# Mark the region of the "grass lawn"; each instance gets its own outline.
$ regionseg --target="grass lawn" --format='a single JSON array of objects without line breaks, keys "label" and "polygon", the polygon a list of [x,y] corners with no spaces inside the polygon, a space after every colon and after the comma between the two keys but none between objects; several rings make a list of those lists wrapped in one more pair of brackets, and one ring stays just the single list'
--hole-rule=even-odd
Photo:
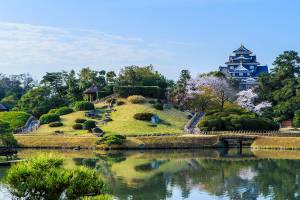
[{"label": "grass lawn", "polygon": [[10,124],[11,128],[14,129],[19,128],[25,125],[30,116],[31,115],[25,112],[14,111],[10,111],[8,112],[0,112],[0,120],[4,121]]},{"label": "grass lawn", "polygon": [[[183,133],[183,129],[188,120],[187,114],[178,110],[174,109],[174,108],[162,111],[153,108],[151,104],[132,104],[123,99],[121,100],[126,101],[126,105],[117,106],[114,108],[118,111],[111,113],[111,118],[114,120],[101,127],[106,133],[121,134],[127,135],[134,134],[152,134],[156,133],[160,134],[163,133],[178,134]],[[143,112],[150,112],[159,116],[163,123],[158,124],[157,127],[153,127],[149,126],[150,122],[141,121],[133,118],[134,114]],[[100,107],[104,104],[99,104],[101,105],[96,105],[96,107]]]},{"label": "grass lawn", "polygon": [[[71,127],[75,124],[75,120],[78,118],[86,118],[84,115],[84,111],[79,111],[77,112],[71,113],[60,117],[63,124],[63,126],[59,127],[49,127],[49,125],[47,124],[41,125],[39,129],[35,132],[32,134],[42,134],[47,135],[54,134],[54,131],[63,131],[65,135],[66,134],[79,135],[85,134],[88,135],[92,135],[86,130],[75,130]],[[96,119],[95,121],[97,121]]]}]

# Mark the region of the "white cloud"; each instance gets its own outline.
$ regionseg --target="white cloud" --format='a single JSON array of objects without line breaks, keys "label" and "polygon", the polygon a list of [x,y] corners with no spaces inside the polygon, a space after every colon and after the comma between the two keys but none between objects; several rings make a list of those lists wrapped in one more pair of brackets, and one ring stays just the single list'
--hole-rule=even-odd
[{"label": "white cloud", "polygon": [[74,68],[78,68],[86,66],[97,67],[116,69],[125,65],[134,64],[143,64],[158,63],[163,60],[169,60],[173,57],[172,53],[165,49],[159,47],[155,47],[139,38],[132,38],[116,35],[112,35],[91,30],[78,29],[78,30],[26,24],[0,22],[0,72],[5,73],[20,73],[27,72],[39,75],[47,71],[55,71],[63,69],[68,70]]}]

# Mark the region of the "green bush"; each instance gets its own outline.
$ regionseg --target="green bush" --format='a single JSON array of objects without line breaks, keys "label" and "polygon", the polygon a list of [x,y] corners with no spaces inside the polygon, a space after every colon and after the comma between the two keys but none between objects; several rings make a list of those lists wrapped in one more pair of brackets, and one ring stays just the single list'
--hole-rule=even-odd
[{"label": "green bush", "polygon": [[56,113],[58,110],[58,108],[53,109],[49,110],[48,114],[56,114]]},{"label": "green bush", "polygon": [[83,123],[83,127],[85,130],[89,130],[90,131],[94,128],[96,127],[96,121],[90,120],[88,120]]},{"label": "green bush", "polygon": [[146,102],[146,101],[145,97],[138,95],[131,95],[133,96],[129,96],[127,99],[128,101],[134,104],[142,104]]},{"label": "green bush", "polygon": [[0,112],[0,120],[6,122],[7,122],[12,130],[23,127],[26,123],[29,118],[30,118],[30,114],[26,113],[27,112],[17,111],[11,111],[7,112]]},{"label": "green bush", "polygon": [[7,122],[0,120],[0,134],[8,133],[12,131],[10,124]]},{"label": "green bush", "polygon": [[45,114],[41,116],[40,119],[39,118],[41,124],[47,124],[51,122],[61,121],[60,120],[60,116],[56,114]]},{"label": "green bush", "polygon": [[13,194],[17,194],[20,199],[43,199],[47,200],[62,199],[60,198],[65,195],[65,199],[79,199],[85,196],[94,196],[102,194],[106,192],[106,186],[99,175],[96,171],[85,167],[75,167],[71,169],[64,168],[64,160],[54,155],[39,155],[21,162],[19,162],[11,167],[5,177],[5,182],[11,190]]},{"label": "green bush", "polygon": [[149,100],[148,103],[152,104],[156,104],[158,102],[155,100]]},{"label": "green bush", "polygon": [[146,97],[157,98],[161,98],[163,97],[163,93],[160,87],[156,86],[115,86],[114,89],[114,93],[117,94],[122,97],[127,97],[133,95],[141,95]]},{"label": "green bush", "polygon": [[50,122],[49,125],[49,127],[59,127],[63,126],[63,123],[61,122]]},{"label": "green bush", "polygon": [[153,113],[136,113],[133,117],[135,118],[133,119],[145,121],[150,121],[151,119],[154,115]]},{"label": "green bush", "polygon": [[120,106],[125,104],[125,102],[121,100],[119,100],[116,102],[117,106]]},{"label": "green bush", "polygon": [[69,114],[75,111],[73,109],[66,106],[64,107],[62,107],[58,109],[57,110],[55,114],[60,115],[58,116]]},{"label": "green bush", "polygon": [[83,129],[83,125],[79,123],[74,124],[72,127],[74,130],[82,130]]},{"label": "green bush", "polygon": [[85,119],[79,118],[74,121],[77,123],[83,123],[88,120]]},{"label": "green bush", "polygon": [[163,104],[161,103],[157,103],[153,105],[154,108],[158,110],[163,110],[164,108]]},{"label": "green bush", "polygon": [[296,128],[300,127],[300,110],[297,110],[294,114],[293,123],[294,127],[298,127]]},{"label": "green bush", "polygon": [[125,136],[121,135],[107,135],[98,140],[96,142],[97,145],[101,144],[105,144],[112,145],[112,144],[121,145],[125,142],[126,138]]},{"label": "green bush", "polygon": [[80,111],[93,110],[95,109],[94,104],[90,102],[84,101],[79,101],[74,103],[74,108],[76,111]]},{"label": "green bush", "polygon": [[273,120],[261,117],[257,117],[254,113],[251,113],[242,109],[229,109],[222,112],[210,112],[210,114],[205,114],[207,115],[203,118],[202,118],[198,125],[199,128],[204,131],[223,131],[244,130],[277,130],[279,129],[279,125],[273,121]]}]

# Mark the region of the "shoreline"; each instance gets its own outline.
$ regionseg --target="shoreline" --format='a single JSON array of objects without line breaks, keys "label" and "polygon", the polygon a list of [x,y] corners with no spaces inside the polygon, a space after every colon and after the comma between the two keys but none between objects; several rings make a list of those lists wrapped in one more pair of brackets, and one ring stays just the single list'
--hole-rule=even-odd
[{"label": "shoreline", "polygon": [[[20,145],[20,148],[45,149],[81,149],[104,150],[131,150],[164,149],[194,149],[229,148],[240,147],[235,144],[224,145],[221,137],[228,137],[230,136],[210,135],[198,135],[164,136],[154,136],[132,137],[127,137],[126,142],[121,145],[113,145],[109,146],[104,144],[98,145],[95,144],[99,137],[83,136],[75,136],[43,135],[14,135]],[[231,136],[241,139],[252,137],[253,141],[243,144],[242,148],[261,149],[286,150],[300,150],[300,137],[269,136],[237,135],[239,136]]]}]

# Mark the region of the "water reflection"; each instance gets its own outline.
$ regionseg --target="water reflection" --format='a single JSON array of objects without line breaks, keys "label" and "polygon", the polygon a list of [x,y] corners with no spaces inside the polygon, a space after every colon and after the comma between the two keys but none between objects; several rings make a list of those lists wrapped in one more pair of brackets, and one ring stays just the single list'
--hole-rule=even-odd
[{"label": "water reflection", "polygon": [[[283,153],[260,151],[251,152],[251,150],[247,149],[240,152],[235,149],[231,149],[228,151],[204,150],[158,151],[147,151],[143,152],[135,151],[113,152],[91,152],[81,151],[77,152],[69,151],[58,152],[67,158],[66,163],[66,167],[72,167],[76,165],[83,165],[97,170],[111,186],[112,193],[120,199],[154,200],[169,199],[233,199],[237,200],[242,199],[300,199],[300,189],[299,184],[300,168],[299,152],[288,153],[285,157],[294,159],[284,159]],[[34,155],[38,151],[28,150],[20,151],[18,156],[26,158]],[[277,153],[281,159],[276,159]]]}]

